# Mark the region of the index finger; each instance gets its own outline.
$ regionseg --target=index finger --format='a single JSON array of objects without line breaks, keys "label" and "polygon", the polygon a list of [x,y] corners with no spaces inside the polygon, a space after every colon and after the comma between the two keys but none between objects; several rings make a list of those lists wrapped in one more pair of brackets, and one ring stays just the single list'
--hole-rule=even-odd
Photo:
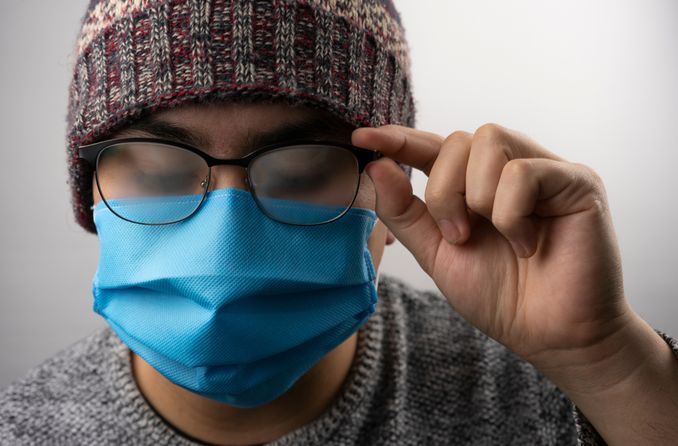
[{"label": "index finger", "polygon": [[396,161],[413,167],[423,172],[428,176],[441,148],[444,138],[436,134],[398,125],[387,125],[380,127],[365,127],[354,130],[352,134],[352,144],[359,147],[380,151],[386,156]]}]

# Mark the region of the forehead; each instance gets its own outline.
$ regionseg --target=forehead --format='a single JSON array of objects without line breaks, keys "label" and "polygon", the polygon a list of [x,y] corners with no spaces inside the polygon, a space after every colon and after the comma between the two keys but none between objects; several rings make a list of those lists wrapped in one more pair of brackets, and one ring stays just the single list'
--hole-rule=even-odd
[{"label": "forehead", "polygon": [[156,120],[172,123],[187,128],[208,138],[210,143],[231,142],[248,134],[269,131],[288,124],[299,122],[312,117],[312,113],[310,109],[279,104],[254,104],[215,103],[211,104],[191,104],[177,108],[162,111],[152,116]]},{"label": "forehead", "polygon": [[305,107],[281,104],[253,103],[206,103],[204,104],[190,104],[153,113],[115,133],[114,137],[137,136],[152,136],[174,139],[196,146],[217,156],[244,154],[261,146],[286,140],[297,139],[328,139],[349,142],[353,127],[324,111]]}]

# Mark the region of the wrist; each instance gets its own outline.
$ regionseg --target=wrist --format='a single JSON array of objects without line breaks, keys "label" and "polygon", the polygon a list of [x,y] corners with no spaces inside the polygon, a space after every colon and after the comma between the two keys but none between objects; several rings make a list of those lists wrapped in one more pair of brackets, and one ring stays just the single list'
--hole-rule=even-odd
[{"label": "wrist", "polygon": [[662,445],[675,444],[678,432],[675,420],[678,415],[678,408],[675,403],[678,399],[678,359],[669,344],[635,313],[627,326],[606,341],[606,345],[599,347],[603,350],[589,352],[590,357],[582,356],[556,372],[545,373],[583,413],[608,444],[623,445],[652,444]]},{"label": "wrist", "polygon": [[540,366],[535,364],[540,371],[570,397],[575,398],[580,395],[593,398],[614,392],[618,389],[630,386],[647,378],[666,362],[668,352],[672,354],[668,345],[637,313],[630,310],[618,321],[618,327],[597,342],[580,348],[554,353],[556,360],[547,365]]}]

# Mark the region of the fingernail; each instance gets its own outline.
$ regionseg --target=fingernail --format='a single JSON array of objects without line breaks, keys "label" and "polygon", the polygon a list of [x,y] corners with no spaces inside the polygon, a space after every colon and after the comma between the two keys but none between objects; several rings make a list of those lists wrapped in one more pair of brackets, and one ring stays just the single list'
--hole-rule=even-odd
[{"label": "fingernail", "polygon": [[460,239],[461,235],[460,231],[452,221],[445,219],[441,219],[438,223],[440,229],[443,236],[448,242],[452,243],[456,243]]}]

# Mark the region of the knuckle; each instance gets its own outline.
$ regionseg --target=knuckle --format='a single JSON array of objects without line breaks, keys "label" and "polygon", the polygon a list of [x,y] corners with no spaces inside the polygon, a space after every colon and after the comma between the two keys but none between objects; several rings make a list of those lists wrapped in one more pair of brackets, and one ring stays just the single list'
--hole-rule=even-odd
[{"label": "knuckle", "polygon": [[490,123],[489,124],[485,124],[477,129],[472,138],[472,151],[481,152],[489,151],[494,156],[502,155],[508,157],[507,153],[510,151],[510,141],[506,129],[496,124]]},{"label": "knuckle", "polygon": [[482,194],[476,193],[470,192],[472,193],[467,192],[466,197],[466,202],[469,208],[474,211],[484,216],[488,217],[491,215],[492,207],[492,199],[487,197]]},{"label": "knuckle", "polygon": [[493,225],[498,229],[503,232],[507,230],[513,226],[516,222],[516,218],[505,212],[496,211],[492,213],[491,221]]},{"label": "knuckle", "polygon": [[474,133],[474,137],[483,140],[494,140],[503,139],[506,134],[506,129],[503,127],[495,123],[487,123],[480,126]]},{"label": "knuckle", "polygon": [[444,141],[445,145],[454,145],[461,144],[465,143],[471,139],[470,133],[458,130],[453,132],[446,137]]},{"label": "knuckle", "polygon": [[577,166],[591,182],[598,184],[602,184],[602,179],[598,173],[594,169],[587,165],[579,163],[575,163],[575,166]]},{"label": "knuckle", "polygon": [[432,207],[435,209],[440,209],[445,201],[445,193],[443,189],[439,186],[434,184],[429,183],[425,190],[425,201],[427,205]]},{"label": "knuckle", "polygon": [[594,206],[602,211],[606,211],[608,206],[607,201],[607,196],[602,178],[600,176],[592,167],[579,163],[574,163],[575,167],[581,172],[580,181],[586,185],[590,190]]},{"label": "knuckle", "polygon": [[502,176],[512,181],[518,180],[526,177],[531,174],[532,168],[532,163],[530,159],[520,158],[508,161],[504,166],[502,170]]}]

